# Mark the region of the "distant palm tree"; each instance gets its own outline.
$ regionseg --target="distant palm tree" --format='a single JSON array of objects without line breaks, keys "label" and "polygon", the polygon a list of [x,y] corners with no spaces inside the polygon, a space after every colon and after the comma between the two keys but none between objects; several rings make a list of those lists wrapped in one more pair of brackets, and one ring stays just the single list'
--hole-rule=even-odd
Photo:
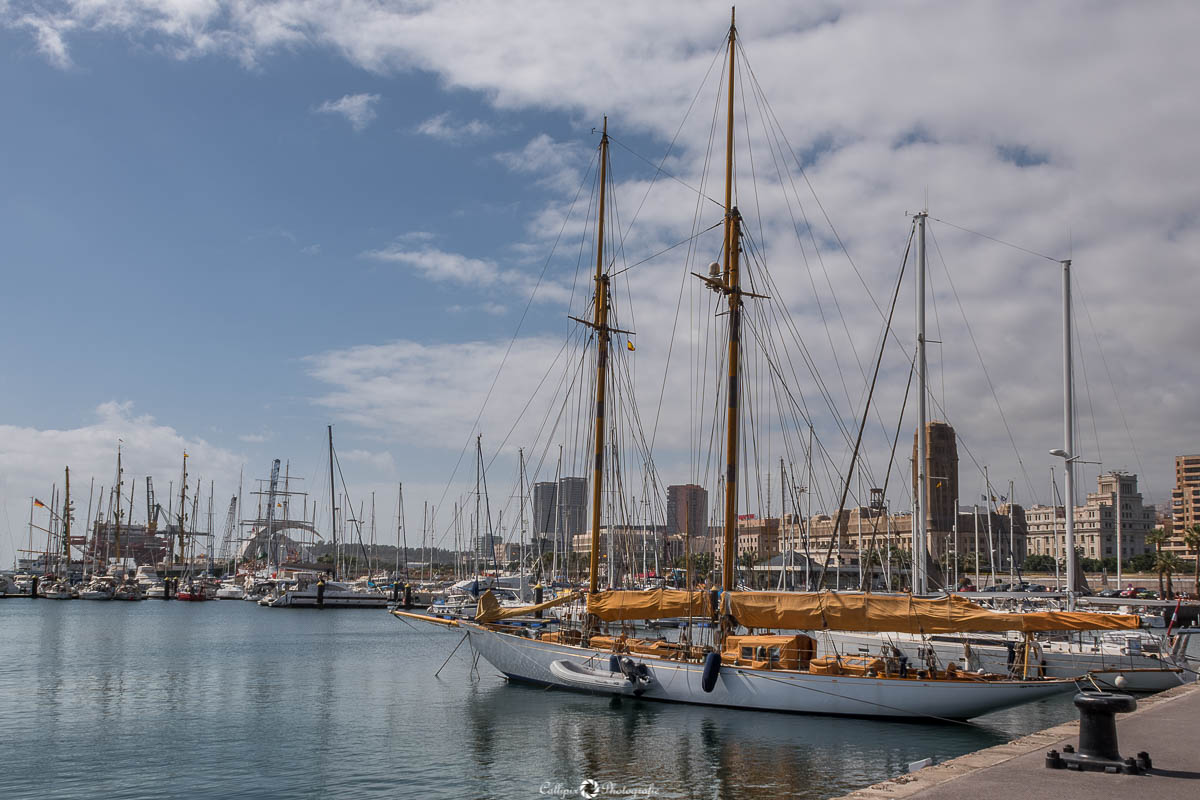
[{"label": "distant palm tree", "polygon": [[1200,597],[1200,524],[1194,524],[1191,529],[1183,533],[1183,539],[1188,548],[1197,554],[1195,562],[1195,569],[1194,592],[1195,596]]},{"label": "distant palm tree", "polygon": [[[1167,584],[1166,599],[1173,599],[1174,595],[1171,582],[1171,577],[1173,573],[1180,572],[1185,568],[1185,564],[1177,554],[1169,551],[1163,551],[1156,554],[1155,567],[1159,573],[1161,586],[1161,576],[1165,573],[1167,577]],[[1161,593],[1159,597],[1164,597]]]},{"label": "distant palm tree", "polygon": [[1162,545],[1169,538],[1164,529],[1160,528],[1156,528],[1146,534],[1145,539],[1146,542],[1154,545],[1155,549],[1155,568],[1158,574],[1159,592],[1159,598],[1164,597],[1164,591],[1163,570],[1158,566],[1160,558],[1163,554],[1162,549]]}]

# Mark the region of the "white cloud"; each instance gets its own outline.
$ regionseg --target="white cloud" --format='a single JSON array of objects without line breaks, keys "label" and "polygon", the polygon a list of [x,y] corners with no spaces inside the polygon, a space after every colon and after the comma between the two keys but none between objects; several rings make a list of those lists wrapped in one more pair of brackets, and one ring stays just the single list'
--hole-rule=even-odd
[{"label": "white cloud", "polygon": [[450,112],[443,112],[420,123],[416,128],[417,133],[450,143],[457,144],[490,136],[495,132],[493,126],[476,118],[462,123],[454,121]]},{"label": "white cloud", "polygon": [[235,490],[242,457],[230,451],[156,421],[152,416],[135,414],[132,403],[105,402],[97,407],[94,421],[71,429],[44,429],[0,424],[0,439],[5,443],[0,452],[0,496],[5,506],[8,530],[0,539],[0,563],[11,563],[11,547],[25,548],[27,540],[26,524],[30,497],[37,497],[48,504],[52,485],[57,484],[61,492],[64,481],[64,467],[71,467],[72,494],[76,511],[76,522],[80,524],[86,519],[90,480],[95,479],[94,517],[101,501],[101,487],[106,493],[115,480],[118,439],[121,443],[126,497],[131,490],[135,491],[134,521],[145,520],[145,476],[151,476],[164,507],[169,483],[174,480],[177,488],[185,449],[188,454],[189,482],[203,478],[203,493],[208,494],[208,479],[215,480],[218,499]]},{"label": "white cloud", "polygon": [[268,441],[270,437],[264,434],[243,434],[238,436],[238,439],[243,442],[254,444],[264,443]]},{"label": "white cloud", "polygon": [[339,114],[345,117],[355,131],[361,131],[377,116],[373,107],[380,99],[379,94],[360,93],[351,95],[346,95],[336,101],[326,101],[314,109],[315,113],[326,113]]},{"label": "white cloud", "polygon": [[[546,279],[538,285],[537,277],[519,269],[502,267],[495,261],[470,257],[429,247],[410,249],[399,242],[382,249],[364,252],[363,257],[379,261],[400,264],[411,268],[430,281],[452,283],[475,289],[504,286],[527,298],[536,286],[537,292],[536,299],[542,302],[565,302],[569,300],[569,289]],[[497,310],[488,313],[503,313]]]},{"label": "white cloud", "polygon": [[506,314],[508,310],[507,306],[497,303],[488,301],[473,305],[454,304],[448,307],[447,311],[458,314],[472,313],[477,311],[495,316],[500,316]]}]

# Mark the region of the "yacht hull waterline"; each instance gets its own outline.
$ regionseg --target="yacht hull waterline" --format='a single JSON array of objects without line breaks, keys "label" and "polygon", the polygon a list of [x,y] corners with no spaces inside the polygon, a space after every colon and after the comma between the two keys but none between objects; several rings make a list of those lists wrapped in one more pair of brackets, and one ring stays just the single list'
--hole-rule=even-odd
[{"label": "yacht hull waterline", "polygon": [[[711,693],[702,689],[703,664],[632,655],[633,662],[646,666],[652,678],[639,694],[640,698],[752,710],[864,717],[966,719],[1076,689],[1071,680],[1013,681],[933,681],[817,674],[722,665]],[[511,680],[580,691],[580,684],[562,680],[551,665],[563,660],[591,670],[602,666],[609,660],[606,651],[530,639],[493,630],[477,624],[460,622],[475,652]],[[621,689],[592,691],[598,693],[634,696],[635,687],[631,682]]]}]

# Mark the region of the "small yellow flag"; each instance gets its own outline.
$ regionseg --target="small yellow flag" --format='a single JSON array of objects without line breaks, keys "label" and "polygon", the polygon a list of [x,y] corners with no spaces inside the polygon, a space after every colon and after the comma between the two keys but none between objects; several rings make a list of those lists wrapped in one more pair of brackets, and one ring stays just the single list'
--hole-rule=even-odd
[{"label": "small yellow flag", "polygon": [[627,349],[630,351],[635,351],[635,347],[632,342],[632,341],[627,340]]}]

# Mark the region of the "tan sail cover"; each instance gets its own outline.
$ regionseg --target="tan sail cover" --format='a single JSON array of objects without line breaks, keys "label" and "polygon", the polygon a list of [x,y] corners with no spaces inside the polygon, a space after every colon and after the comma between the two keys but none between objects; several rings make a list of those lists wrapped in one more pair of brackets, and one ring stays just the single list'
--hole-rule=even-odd
[{"label": "tan sail cover", "polygon": [[711,610],[708,592],[665,589],[649,591],[615,590],[593,594],[588,597],[588,611],[603,621],[615,621],[655,619],[695,616],[711,616]]},{"label": "tan sail cover", "polygon": [[1018,631],[1025,632],[1083,630],[1118,630],[1139,628],[1138,616],[1076,612],[999,613],[988,610],[958,595],[930,599],[907,596],[859,594],[759,592],[733,592],[729,594],[730,613],[740,624],[753,628],[800,630],[815,629],[873,632],[936,633]]},{"label": "tan sail cover", "polygon": [[540,611],[566,604],[578,598],[580,594],[571,592],[535,605],[509,608],[503,608],[490,590],[479,597],[475,622],[490,623],[517,617],[528,616]]}]

